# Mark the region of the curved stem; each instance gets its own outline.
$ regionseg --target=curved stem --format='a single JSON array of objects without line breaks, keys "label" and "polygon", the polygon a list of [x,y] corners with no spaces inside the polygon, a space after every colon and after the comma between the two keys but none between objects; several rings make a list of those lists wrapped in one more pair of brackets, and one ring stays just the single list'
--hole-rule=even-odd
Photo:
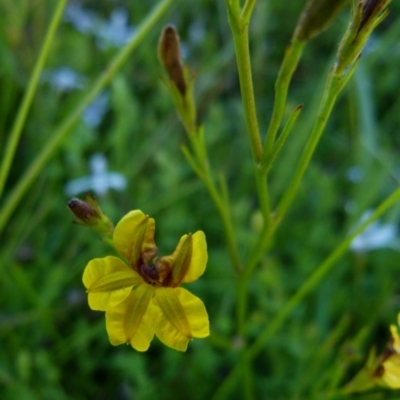
[{"label": "curved stem", "polygon": [[226,186],[223,179],[220,178],[222,186],[221,191],[222,194],[219,193],[212,177],[204,147],[202,142],[203,138],[199,135],[187,132],[194,152],[194,158],[185,147],[183,148],[185,157],[191,165],[195,172],[204,184],[219,213],[223,226],[230,259],[233,267],[238,274],[242,269],[239,253],[237,248],[234,230],[232,221],[228,194]]},{"label": "curved stem", "polygon": [[302,154],[294,176],[292,180],[277,207],[277,220],[278,224],[283,218],[291,204],[297,192],[304,174],[308,166],[312,156],[322,134],[334,105],[338,95],[343,87],[341,78],[331,72],[328,78],[326,89],[325,89],[321,105],[314,128]]},{"label": "curved stem", "polygon": [[58,26],[66,4],[67,0],[60,0],[58,3],[44,40],[38,59],[35,65],[24,96],[17,114],[6,148],[4,152],[0,170],[0,199],[2,194],[19,140],[33,97],[36,90],[43,67],[48,55]]},{"label": "curved stem", "polygon": [[245,22],[239,18],[234,20],[231,17],[230,21],[234,39],[235,48],[240,85],[242,102],[244,110],[253,157],[255,164],[260,162],[262,154],[262,145],[259,131],[253,87],[249,48],[248,26],[248,22]]},{"label": "curved stem", "polygon": [[298,105],[295,109],[289,118],[284,127],[278,139],[271,152],[271,154],[266,163],[265,168],[267,174],[269,170],[282,149],[289,135],[296,120],[300,113],[303,108],[303,105]]},{"label": "curved stem", "polygon": [[301,41],[293,40],[290,46],[286,50],[284,57],[275,85],[275,98],[273,111],[270,123],[268,129],[264,146],[261,164],[263,170],[265,170],[275,144],[275,138],[281,123],[284,112],[289,85],[294,72],[296,69],[304,48],[305,42]]},{"label": "curved stem", "polygon": [[172,4],[174,0],[161,0],[139,27],[134,38],[117,54],[103,73],[94,84],[81,101],[64,122],[55,132],[53,136],[47,143],[41,152],[27,169],[25,173],[11,193],[0,211],[0,233],[13,212],[26,192],[33,183],[46,164],[70,132],[72,128],[77,122],[82,113],[88,105],[111,80],[119,69],[121,68],[133,51],[142,41],[160,18]]},{"label": "curved stem", "polygon": [[[369,225],[375,221],[385,212],[397,202],[400,200],[400,187],[387,197],[371,215],[371,216],[358,227],[340,243],[330,255],[316,268],[312,274],[295,294],[286,302],[284,306],[265,329],[261,333],[245,353],[244,356],[251,360],[255,358],[260,352],[268,341],[273,337],[291,313],[304,299],[308,295],[316,288],[323,278],[325,278],[339,259],[343,256],[353,240]],[[240,372],[240,365],[236,365],[211,399],[216,400],[221,400],[226,398],[234,385]]]}]

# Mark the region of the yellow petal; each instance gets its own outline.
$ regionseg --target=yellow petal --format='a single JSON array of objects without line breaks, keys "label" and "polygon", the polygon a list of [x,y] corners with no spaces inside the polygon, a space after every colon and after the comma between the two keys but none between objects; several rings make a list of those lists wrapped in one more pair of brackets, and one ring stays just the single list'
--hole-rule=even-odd
[{"label": "yellow petal", "polygon": [[149,347],[151,341],[154,335],[153,327],[148,315],[146,315],[149,304],[154,294],[154,289],[146,283],[138,286],[135,290],[131,291],[130,295],[121,303],[106,312],[106,327],[111,345],[117,345],[125,343],[129,343],[132,347],[138,351],[146,351]]},{"label": "yellow petal", "polygon": [[190,282],[195,280],[202,275],[205,269],[208,257],[207,252],[207,247],[204,233],[202,231],[198,231],[194,234],[188,234],[182,236],[175,250],[172,255],[162,257],[156,261],[157,268],[171,269],[171,274],[164,283],[164,286],[173,287],[177,287],[183,282]]},{"label": "yellow petal", "polygon": [[155,224],[154,219],[148,217],[141,210],[134,210],[125,215],[116,226],[114,231],[113,240],[114,245],[118,252],[126,258],[134,269],[138,270],[142,264],[142,252],[148,257],[155,257],[157,249],[154,243],[154,236]]},{"label": "yellow petal", "polygon": [[158,338],[166,345],[180,351],[186,351],[188,343],[192,338],[203,338],[209,335],[209,324],[207,312],[202,301],[185,289],[181,288],[157,288],[155,292],[155,297],[153,303],[155,307],[151,309],[151,317],[159,321],[155,328],[155,332]]},{"label": "yellow petal", "polygon": [[389,387],[393,389],[400,389],[400,355],[394,354],[388,357],[382,364],[384,368],[384,372],[382,378]]},{"label": "yellow petal", "polygon": [[203,231],[198,231],[192,235],[192,255],[189,267],[183,280],[183,282],[191,282],[196,280],[204,273],[206,266],[208,258],[206,239]]},{"label": "yellow petal", "polygon": [[399,335],[397,326],[393,325],[390,325],[390,328],[392,336],[392,340],[393,340],[392,344],[393,348],[396,352],[396,353],[400,354],[400,337]]},{"label": "yellow petal", "polygon": [[119,258],[113,256],[109,256],[104,258],[97,258],[90,261],[85,268],[83,276],[83,282],[88,292],[88,302],[91,309],[105,311],[107,308],[112,307],[124,300],[129,294],[133,286],[143,282],[139,275],[131,269]]},{"label": "yellow petal", "polygon": [[187,272],[189,268],[192,255],[192,234],[187,234],[182,236],[176,248],[172,254],[168,256],[164,256],[160,258],[156,261],[156,269],[163,271],[168,271],[166,279],[163,283],[165,287],[176,287],[180,285]]}]

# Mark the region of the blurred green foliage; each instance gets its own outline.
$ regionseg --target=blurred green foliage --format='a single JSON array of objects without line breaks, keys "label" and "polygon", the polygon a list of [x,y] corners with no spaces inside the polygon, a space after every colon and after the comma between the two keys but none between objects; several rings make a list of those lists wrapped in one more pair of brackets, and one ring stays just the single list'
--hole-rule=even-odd
[{"label": "blurred green foliage", "polygon": [[[180,32],[187,63],[197,70],[196,96],[213,167],[227,175],[240,252],[245,256],[258,231],[253,173],[240,98],[234,52],[224,2],[223,1],[177,2],[156,29],[146,38],[108,88],[109,106],[99,126],[91,128],[81,119],[35,182],[0,235],[0,398],[5,400],[124,399],[209,399],[237,360],[238,345],[235,335],[235,277],[227,255],[218,214],[203,187],[184,160],[179,146],[187,140],[173,109],[171,99],[160,78],[162,74],[157,58],[157,39],[164,23],[173,23]],[[271,251],[256,272],[248,289],[250,312],[247,330],[253,339],[360,218],[366,209],[372,209],[399,184],[400,114],[399,0],[392,0],[391,13],[373,35],[354,76],[338,102],[292,210],[277,232]],[[106,155],[110,170],[121,172],[129,181],[125,192],[111,191],[98,199],[101,206],[115,222],[131,209],[139,208],[157,220],[156,240],[162,254],[170,253],[181,234],[199,229],[205,231],[209,248],[209,265],[203,278],[191,285],[191,291],[203,299],[209,312],[212,334],[209,340],[194,340],[183,355],[154,341],[148,353],[140,354],[128,347],[112,348],[107,339],[103,314],[90,311],[80,276],[89,259],[109,254],[109,249],[91,232],[72,224],[66,206],[65,183],[89,174],[89,156],[99,152]],[[316,399],[322,391],[342,386],[361,367],[372,344],[381,349],[389,338],[388,326],[400,310],[399,241],[396,247],[347,254],[318,288],[295,312],[254,362],[254,383],[258,399]],[[53,2],[22,0],[0,0],[0,150],[4,146],[54,8]],[[287,115],[300,103],[306,105],[286,148],[272,173],[272,199],[276,202],[289,180],[316,113],[325,76],[348,20],[349,9],[344,10],[330,29],[309,43],[290,87]],[[251,26],[251,52],[259,121],[265,132],[273,105],[273,87],[282,57],[304,2],[258,1]],[[84,90],[58,91],[44,79],[37,90],[6,186],[5,198],[60,122],[83,96]],[[80,32],[65,18],[59,27],[45,70],[69,67],[83,75],[88,85],[102,71],[117,47],[101,48],[93,35]],[[88,0],[78,4],[107,21],[115,7],[127,9],[131,26],[137,26],[156,2]],[[399,206],[385,217],[385,222],[398,223]],[[370,399],[396,398],[395,393],[377,391]],[[231,394],[232,400],[241,398],[241,391]]]}]

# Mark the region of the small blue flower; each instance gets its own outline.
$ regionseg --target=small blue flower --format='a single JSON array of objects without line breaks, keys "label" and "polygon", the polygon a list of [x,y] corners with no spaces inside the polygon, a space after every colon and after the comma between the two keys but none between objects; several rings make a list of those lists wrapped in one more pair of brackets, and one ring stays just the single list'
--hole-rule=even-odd
[{"label": "small blue flower", "polygon": [[[376,249],[383,248],[387,248],[398,249],[398,231],[395,224],[384,224],[378,221],[376,221],[371,224],[360,234],[354,238],[350,246],[350,249],[356,252],[365,252]],[[360,223],[364,222],[373,213],[370,210],[365,212],[361,218]]]},{"label": "small blue flower", "polygon": [[90,160],[90,167],[92,174],[88,176],[72,180],[66,184],[65,191],[68,196],[74,196],[80,193],[91,191],[100,196],[105,195],[109,189],[112,189],[121,191],[125,189],[127,185],[127,180],[122,174],[115,172],[107,172],[107,160],[104,155],[97,153],[92,156]]}]

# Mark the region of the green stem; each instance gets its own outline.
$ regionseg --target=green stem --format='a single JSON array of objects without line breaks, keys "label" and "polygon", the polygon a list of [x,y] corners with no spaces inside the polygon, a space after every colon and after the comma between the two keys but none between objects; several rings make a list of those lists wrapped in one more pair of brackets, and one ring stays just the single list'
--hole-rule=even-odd
[{"label": "green stem", "polygon": [[[270,323],[261,333],[256,340],[245,353],[245,356],[252,360],[258,355],[265,345],[276,333],[291,313],[304,299],[308,295],[317,287],[321,281],[331,270],[337,261],[341,258],[348,248],[355,237],[361,234],[366,227],[376,220],[393,205],[400,200],[400,187],[387,198],[383,201],[370,217],[359,226],[339,244],[333,252],[316,268],[314,272],[296,293],[294,294]],[[236,382],[240,372],[240,363],[231,372],[219,388],[213,397],[213,400],[220,400],[225,399]]]},{"label": "green stem", "polygon": [[66,4],[67,0],[60,0],[57,5],[44,40],[38,59],[35,65],[24,96],[17,114],[3,157],[0,170],[0,198],[1,198],[8,175],[25,121],[36,90],[43,67],[48,55],[58,26]]},{"label": "green stem", "polygon": [[281,221],[292,202],[297,192],[304,174],[308,166],[312,156],[322,134],[334,105],[340,91],[343,87],[342,82],[342,78],[337,75],[335,75],[331,72],[328,78],[327,86],[326,86],[317,119],[310,137],[305,147],[293,178],[277,207],[277,224]]},{"label": "green stem", "polygon": [[239,17],[229,19],[234,39],[235,50],[241,91],[241,96],[246,120],[250,141],[254,163],[257,164],[260,162],[262,154],[262,145],[259,132],[253,88],[249,48],[248,25],[248,21],[244,21]]},{"label": "green stem", "polygon": [[270,123],[268,129],[264,146],[261,163],[263,171],[267,170],[266,166],[269,161],[275,142],[276,135],[280,126],[286,105],[286,101],[289,85],[294,72],[297,67],[300,58],[302,54],[305,42],[301,41],[293,40],[290,46],[286,50],[284,57],[275,85],[275,98],[273,111]]},{"label": "green stem", "polygon": [[252,372],[252,368],[251,361],[246,358],[245,358],[239,363],[241,364],[243,385],[243,396],[244,400],[254,400],[255,396],[254,395],[254,382]]},{"label": "green stem", "polygon": [[246,0],[246,2],[243,7],[241,14],[242,19],[245,21],[249,22],[250,19],[256,2],[256,0]]},{"label": "green stem", "polygon": [[204,132],[203,127],[197,128],[194,126],[189,127],[184,125],[187,132],[190,143],[194,153],[194,158],[184,146],[183,148],[184,154],[187,160],[204,184],[219,213],[223,226],[229,254],[233,268],[238,273],[242,271],[242,266],[236,242],[234,230],[232,221],[228,190],[224,180],[220,175],[221,189],[221,194],[218,190],[213,179],[209,164],[204,138]]},{"label": "green stem", "polygon": [[206,162],[202,164],[203,168],[200,174],[198,173],[199,177],[203,182],[219,213],[221,218],[225,234],[226,241],[232,265],[236,272],[240,273],[242,269],[239,253],[237,248],[234,230],[231,216],[230,205],[225,196],[221,196],[216,187]]},{"label": "green stem", "polygon": [[56,130],[53,136],[47,143],[41,152],[27,169],[0,211],[0,233],[13,212],[30,186],[32,185],[39,174],[51,157],[62,143],[78,120],[80,116],[87,106],[110,81],[116,73],[123,65],[136,47],[139,45],[156,23],[172,4],[174,0],[161,0],[139,27],[134,38],[117,54],[103,73],[61,126]]},{"label": "green stem", "polygon": [[237,293],[237,316],[238,330],[240,335],[244,335],[248,296],[248,289],[253,272],[255,268],[265,253],[274,231],[275,225],[272,224],[268,225],[265,224],[255,246],[253,248],[249,259],[246,263],[242,274],[238,282]]},{"label": "green stem", "polygon": [[290,132],[292,131],[292,128],[300,113],[303,108],[303,105],[299,105],[293,112],[289,118],[283,129],[283,130],[276,143],[272,150],[271,155],[268,159],[265,167],[265,171],[268,172],[272,165],[282,149],[284,144],[286,141]]}]

